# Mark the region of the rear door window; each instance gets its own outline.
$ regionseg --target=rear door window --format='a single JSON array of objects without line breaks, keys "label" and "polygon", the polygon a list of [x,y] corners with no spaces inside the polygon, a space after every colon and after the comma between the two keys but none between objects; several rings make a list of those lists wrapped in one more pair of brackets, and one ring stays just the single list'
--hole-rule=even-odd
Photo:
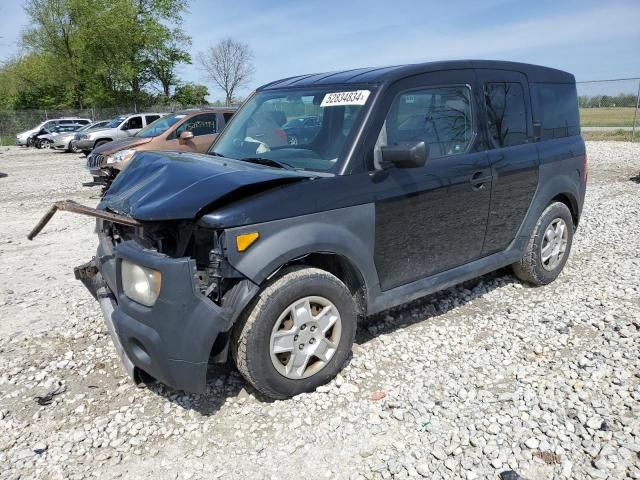
[{"label": "rear door window", "polygon": [[520,83],[510,82],[502,82],[485,84],[485,102],[487,114],[487,124],[489,139],[494,148],[507,147],[523,144],[528,142],[527,123],[527,114],[523,88]]},{"label": "rear door window", "polygon": [[160,118],[160,115],[147,115],[145,116],[146,120],[146,124],[148,125],[159,118]]}]

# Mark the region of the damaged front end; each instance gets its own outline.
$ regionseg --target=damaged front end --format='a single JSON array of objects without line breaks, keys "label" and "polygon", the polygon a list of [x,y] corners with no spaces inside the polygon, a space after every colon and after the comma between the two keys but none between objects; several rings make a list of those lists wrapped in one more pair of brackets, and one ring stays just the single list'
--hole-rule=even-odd
[{"label": "damaged front end", "polygon": [[96,209],[68,201],[56,203],[30,233],[28,238],[33,239],[59,209],[95,217],[99,243],[95,257],[88,263],[75,268],[75,274],[99,302],[109,331],[127,372],[137,381],[139,372],[143,372],[172,387],[194,392],[204,392],[206,385],[206,373],[209,362],[226,361],[230,328],[260,288],[230,266],[225,248],[225,226],[208,227],[197,222],[202,215],[245,196],[311,178],[311,174],[254,166],[238,161],[191,154],[145,152],[136,156],[115,180]]},{"label": "damaged front end", "polygon": [[[141,226],[124,225],[98,218],[97,229],[100,242],[96,256],[90,263],[75,268],[76,277],[83,282],[99,302],[115,346],[129,375],[137,382],[141,371],[175,388],[201,393],[206,388],[206,372],[209,362],[226,362],[230,329],[241,312],[258,291],[258,287],[238,273],[227,263],[222,246],[221,238],[224,233],[199,228],[189,221],[148,223]],[[137,269],[144,272],[153,272],[159,283],[157,298],[150,302],[140,300],[133,290],[140,289],[128,276],[128,270]]]}]

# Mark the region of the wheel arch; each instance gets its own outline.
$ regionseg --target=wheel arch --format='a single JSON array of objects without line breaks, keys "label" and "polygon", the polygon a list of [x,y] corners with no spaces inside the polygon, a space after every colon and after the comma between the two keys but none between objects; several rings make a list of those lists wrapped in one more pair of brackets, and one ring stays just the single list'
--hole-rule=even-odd
[{"label": "wheel arch", "polygon": [[[364,312],[379,284],[376,268],[373,261],[375,214],[372,203],[336,210],[230,229],[225,232],[225,242],[229,263],[240,273],[257,285],[262,285],[284,267],[299,264],[307,265],[322,269],[337,276],[357,296],[359,309]],[[245,251],[238,252],[236,246],[236,236],[253,231],[259,232],[259,239]]]},{"label": "wheel arch", "polygon": [[574,195],[568,192],[558,194],[553,197],[549,203],[559,202],[565,204],[569,209],[571,213],[574,227],[578,226],[580,216],[578,204],[577,200]]},{"label": "wheel arch", "polygon": [[94,147],[92,148],[96,148],[97,144],[100,142],[110,142],[114,140],[110,138],[99,138],[94,141]]},{"label": "wheel arch", "polygon": [[366,316],[367,308],[367,288],[366,281],[362,273],[357,266],[344,255],[325,251],[320,251],[307,254],[303,256],[292,259],[280,266],[271,273],[268,278],[272,277],[282,270],[290,266],[306,266],[319,269],[328,272],[336,277],[345,284],[351,293],[356,304],[357,311],[360,316]]}]

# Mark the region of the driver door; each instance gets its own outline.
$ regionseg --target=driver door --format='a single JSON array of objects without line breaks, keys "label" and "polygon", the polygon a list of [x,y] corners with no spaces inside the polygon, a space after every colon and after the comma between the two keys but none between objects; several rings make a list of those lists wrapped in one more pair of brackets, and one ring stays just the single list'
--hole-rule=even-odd
[{"label": "driver door", "polygon": [[[477,135],[480,118],[478,104],[473,89],[475,78],[473,71],[451,71],[416,77],[398,82],[390,97],[388,109],[374,149],[374,169],[371,178],[375,194],[375,262],[383,292],[477,260],[481,256],[489,211],[492,178],[488,157]],[[389,167],[381,163],[381,146],[423,141],[430,149],[430,157],[424,166],[415,168]]]}]

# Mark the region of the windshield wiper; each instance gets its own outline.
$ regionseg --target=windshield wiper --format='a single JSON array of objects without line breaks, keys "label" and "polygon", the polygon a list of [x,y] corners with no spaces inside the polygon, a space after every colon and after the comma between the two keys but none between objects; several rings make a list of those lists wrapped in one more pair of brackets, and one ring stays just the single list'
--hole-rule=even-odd
[{"label": "windshield wiper", "polygon": [[206,153],[210,155],[216,156],[224,158],[228,158],[226,156],[222,154],[215,151],[207,151]]},{"label": "windshield wiper", "polygon": [[290,170],[294,170],[293,166],[284,162],[278,161],[272,159],[261,157],[248,157],[240,159],[247,162],[259,164],[267,166],[271,166]]}]

